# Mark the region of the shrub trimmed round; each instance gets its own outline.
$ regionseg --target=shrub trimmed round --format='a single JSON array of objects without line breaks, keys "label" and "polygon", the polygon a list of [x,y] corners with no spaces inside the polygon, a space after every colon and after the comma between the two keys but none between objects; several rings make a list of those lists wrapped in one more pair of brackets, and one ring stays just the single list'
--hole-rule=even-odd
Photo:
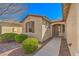
[{"label": "shrub trimmed round", "polygon": [[27,38],[27,39],[23,41],[22,46],[23,50],[27,53],[31,53],[35,51],[38,47],[38,40],[35,38]]},{"label": "shrub trimmed round", "polygon": [[23,42],[26,38],[27,39],[28,36],[24,34],[17,34],[15,37],[15,41],[19,43]]}]

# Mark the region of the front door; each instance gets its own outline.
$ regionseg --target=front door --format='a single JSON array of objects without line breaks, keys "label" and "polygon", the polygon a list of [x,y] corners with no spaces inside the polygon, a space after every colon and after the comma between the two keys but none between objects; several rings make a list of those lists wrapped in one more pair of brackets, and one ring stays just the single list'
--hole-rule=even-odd
[{"label": "front door", "polygon": [[54,32],[53,30],[54,36],[63,36],[64,34],[65,29],[63,28],[65,28],[63,24],[55,24],[54,26],[53,24],[53,28]]}]

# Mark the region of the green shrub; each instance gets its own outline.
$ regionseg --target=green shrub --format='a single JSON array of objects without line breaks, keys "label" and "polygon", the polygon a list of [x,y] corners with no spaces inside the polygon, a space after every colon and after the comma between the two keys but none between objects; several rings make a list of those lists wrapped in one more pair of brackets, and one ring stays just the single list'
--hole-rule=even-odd
[{"label": "green shrub", "polygon": [[0,37],[0,42],[4,42],[13,41],[15,40],[15,35],[18,35],[15,33],[3,33],[5,34],[1,34]]},{"label": "green shrub", "polygon": [[31,53],[35,51],[38,47],[38,40],[35,38],[27,38],[27,39],[23,41],[22,46],[23,50],[27,53]]},{"label": "green shrub", "polygon": [[19,34],[15,36],[15,41],[20,43],[26,39],[27,39],[28,36],[23,34]]}]

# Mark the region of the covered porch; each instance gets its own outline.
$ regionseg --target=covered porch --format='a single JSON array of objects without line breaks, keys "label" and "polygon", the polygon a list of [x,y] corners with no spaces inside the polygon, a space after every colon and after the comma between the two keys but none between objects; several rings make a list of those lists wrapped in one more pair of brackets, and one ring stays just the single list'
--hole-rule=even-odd
[{"label": "covered porch", "polygon": [[65,23],[63,22],[56,22],[51,24],[52,26],[52,35],[55,36],[64,36],[65,34]]}]

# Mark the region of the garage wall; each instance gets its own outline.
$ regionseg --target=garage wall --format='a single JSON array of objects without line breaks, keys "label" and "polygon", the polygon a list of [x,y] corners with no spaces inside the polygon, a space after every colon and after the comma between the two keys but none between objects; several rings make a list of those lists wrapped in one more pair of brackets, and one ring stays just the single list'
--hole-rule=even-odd
[{"label": "garage wall", "polygon": [[14,33],[21,34],[22,32],[22,27],[14,27],[2,26],[2,29],[1,34],[6,33]]}]

